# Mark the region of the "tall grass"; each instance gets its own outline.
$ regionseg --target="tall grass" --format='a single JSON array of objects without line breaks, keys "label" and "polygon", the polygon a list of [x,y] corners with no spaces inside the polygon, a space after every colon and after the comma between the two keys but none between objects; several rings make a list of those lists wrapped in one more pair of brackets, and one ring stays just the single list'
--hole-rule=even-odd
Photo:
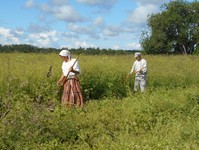
[{"label": "tall grass", "polygon": [[[13,54],[0,54],[0,122],[0,149],[101,149],[116,149],[120,150],[135,149],[199,149],[199,122],[198,118],[199,114],[199,56],[144,56],[148,63],[148,85],[146,93],[133,93],[133,77],[130,79],[126,79],[126,75],[130,72],[134,58],[132,55],[122,56],[87,56],[81,55],[79,61],[82,73],[79,77],[81,82],[83,94],[86,101],[85,110],[66,108],[62,108],[60,104],[60,97],[56,83],[61,73],[61,61],[57,55],[53,54],[28,54],[17,53]],[[52,75],[49,77],[46,76],[50,66],[52,66]]]}]

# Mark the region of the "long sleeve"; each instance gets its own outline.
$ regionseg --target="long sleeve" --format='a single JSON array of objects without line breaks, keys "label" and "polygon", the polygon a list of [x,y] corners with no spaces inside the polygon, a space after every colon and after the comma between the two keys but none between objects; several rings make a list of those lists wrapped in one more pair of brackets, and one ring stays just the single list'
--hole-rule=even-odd
[{"label": "long sleeve", "polygon": [[147,63],[145,59],[142,59],[141,61],[141,65],[142,73],[144,73],[144,75],[147,71]]},{"label": "long sleeve", "polygon": [[135,73],[135,64],[137,63],[134,62],[131,69],[130,73],[131,75],[134,71]]}]

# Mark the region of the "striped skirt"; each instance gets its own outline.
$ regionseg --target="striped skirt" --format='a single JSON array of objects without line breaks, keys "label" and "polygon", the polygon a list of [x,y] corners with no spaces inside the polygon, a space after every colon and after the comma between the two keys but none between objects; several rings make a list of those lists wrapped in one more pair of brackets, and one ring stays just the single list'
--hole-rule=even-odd
[{"label": "striped skirt", "polygon": [[62,98],[62,105],[64,106],[68,105],[71,106],[76,105],[76,107],[81,107],[79,106],[83,107],[83,98],[81,90],[81,88],[79,80],[75,75],[73,78],[68,78],[64,84],[64,88]]}]

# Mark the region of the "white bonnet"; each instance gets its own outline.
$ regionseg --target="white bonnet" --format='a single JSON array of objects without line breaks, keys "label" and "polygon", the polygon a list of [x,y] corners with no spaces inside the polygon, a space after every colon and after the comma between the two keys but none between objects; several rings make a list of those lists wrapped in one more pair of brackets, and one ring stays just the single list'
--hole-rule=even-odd
[{"label": "white bonnet", "polygon": [[71,57],[71,53],[67,50],[63,50],[58,54],[61,56],[67,57],[67,55],[70,59]]}]

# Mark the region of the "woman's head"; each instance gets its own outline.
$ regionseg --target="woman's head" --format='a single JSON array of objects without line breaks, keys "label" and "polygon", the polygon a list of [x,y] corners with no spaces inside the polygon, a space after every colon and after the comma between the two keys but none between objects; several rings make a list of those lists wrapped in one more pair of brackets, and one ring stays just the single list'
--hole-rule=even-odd
[{"label": "woman's head", "polygon": [[70,60],[72,56],[71,57],[71,53],[67,50],[63,50],[59,53],[59,57],[60,56],[62,60],[67,61],[69,59]]}]

